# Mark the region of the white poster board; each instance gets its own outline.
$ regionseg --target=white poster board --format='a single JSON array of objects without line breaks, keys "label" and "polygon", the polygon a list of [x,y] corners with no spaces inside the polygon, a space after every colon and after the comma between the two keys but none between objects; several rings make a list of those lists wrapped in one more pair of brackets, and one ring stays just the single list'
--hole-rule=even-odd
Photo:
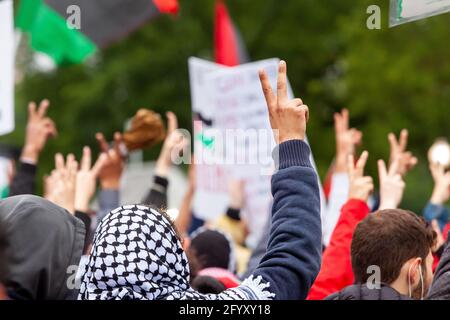
[{"label": "white poster board", "polygon": [[12,0],[4,0],[0,2],[0,136],[9,133],[14,130],[14,55],[15,51],[14,46],[13,10],[13,5]]},{"label": "white poster board", "polygon": [[391,27],[405,23],[445,13],[450,11],[450,0],[391,0],[390,5],[390,18],[389,22]]}]

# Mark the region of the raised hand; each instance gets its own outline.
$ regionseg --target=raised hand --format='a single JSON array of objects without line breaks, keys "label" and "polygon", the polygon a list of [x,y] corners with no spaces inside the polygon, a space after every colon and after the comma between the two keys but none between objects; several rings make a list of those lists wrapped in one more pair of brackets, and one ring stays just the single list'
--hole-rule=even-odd
[{"label": "raised hand", "polygon": [[97,133],[96,138],[99,144],[101,152],[105,155],[105,160],[98,174],[98,175],[102,189],[118,190],[120,186],[120,182],[121,178],[125,165],[125,159],[121,156],[120,147],[122,143],[122,136],[118,131],[114,135],[114,143],[112,148],[109,148],[109,145],[102,133]]},{"label": "raised hand", "polygon": [[445,172],[444,166],[438,163],[430,163],[430,169],[434,182],[434,187],[432,195],[430,202],[436,205],[443,205],[449,200],[450,196],[450,172]]},{"label": "raised hand", "polygon": [[380,184],[380,203],[379,210],[390,209],[397,209],[403,197],[405,187],[405,183],[403,180],[401,175],[399,174],[400,158],[397,157],[387,171],[384,160],[378,160],[378,168]]},{"label": "raised hand", "polygon": [[87,212],[89,208],[89,204],[91,199],[95,192],[96,188],[96,182],[100,171],[107,160],[107,156],[105,153],[101,153],[97,160],[95,164],[91,168],[91,151],[89,147],[83,147],[83,155],[81,160],[80,169],[77,173],[76,178],[76,186],[74,206],[77,211]]},{"label": "raised hand", "polygon": [[178,131],[178,123],[176,115],[172,112],[167,112],[166,115],[168,120],[168,124],[167,135],[165,139],[160,153],[156,163],[155,170],[155,174],[165,177],[168,173],[174,161],[187,146],[189,143],[185,137]]},{"label": "raised hand", "polygon": [[400,134],[398,141],[394,133],[389,133],[388,138],[390,145],[390,162],[389,160],[390,166],[398,157],[398,162],[397,173],[403,176],[417,165],[418,159],[409,151],[407,151],[408,137],[408,130],[403,129]]},{"label": "raised hand", "polygon": [[30,102],[28,106],[28,121],[26,131],[25,143],[20,160],[36,164],[40,154],[44,147],[49,137],[55,137],[57,134],[57,130],[55,124],[51,118],[45,116],[49,105],[49,101],[45,99],[40,102],[38,109],[35,102]]},{"label": "raised hand", "polygon": [[50,176],[45,178],[45,192],[44,197],[69,211],[70,213],[74,214],[75,210],[75,196],[78,164],[73,154],[68,155],[65,162],[62,154],[59,153],[55,155],[55,167]]},{"label": "raised hand", "polygon": [[335,113],[334,116],[335,131],[336,145],[336,159],[335,172],[345,172],[347,168],[346,169],[347,160],[349,155],[354,155],[355,153],[356,146],[360,144],[362,140],[362,132],[354,128],[349,128],[349,113],[347,109],[343,109],[340,113]]},{"label": "raised hand", "polygon": [[367,202],[371,193],[372,193],[374,189],[374,185],[372,177],[368,176],[364,176],[364,171],[367,161],[369,154],[367,151],[364,151],[355,165],[355,162],[353,154],[348,156],[347,165],[347,169],[349,177],[350,186],[349,193],[349,199],[357,199],[362,201]]},{"label": "raised hand", "polygon": [[287,69],[286,62],[280,61],[279,65],[277,85],[277,95],[275,96],[266,72],[263,70],[258,71],[263,91],[267,104],[271,126],[274,132],[275,140],[278,143],[282,143],[289,140],[305,140],[307,121],[308,123],[309,110],[307,106],[303,104],[302,100],[298,98],[290,100],[288,99],[287,88]]}]

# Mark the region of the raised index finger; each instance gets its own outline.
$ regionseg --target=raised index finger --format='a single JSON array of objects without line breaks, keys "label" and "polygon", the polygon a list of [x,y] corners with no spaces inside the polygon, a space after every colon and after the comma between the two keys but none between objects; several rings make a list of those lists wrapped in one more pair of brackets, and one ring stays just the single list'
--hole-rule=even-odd
[{"label": "raised index finger", "polygon": [[403,129],[400,134],[399,143],[400,150],[402,151],[406,150],[407,145],[408,141],[408,136],[409,134],[407,129]]},{"label": "raised index finger", "polygon": [[366,165],[368,158],[369,154],[368,151],[364,151],[358,160],[356,164],[357,171],[360,176],[363,176],[364,174],[365,165]]},{"label": "raised index finger", "polygon": [[178,123],[176,115],[172,112],[170,111],[166,113],[166,116],[168,120],[168,134],[172,133],[173,132],[178,129]]},{"label": "raised index finger", "polygon": [[265,98],[268,108],[270,109],[274,107],[276,102],[275,99],[270,82],[266,72],[262,68],[259,72],[259,76],[262,88]]},{"label": "raised index finger", "polygon": [[29,101],[28,108],[28,117],[31,118],[35,116],[36,114],[36,103],[32,101],[30,103]]},{"label": "raised index finger", "polygon": [[83,149],[83,153],[81,161],[81,168],[79,168],[83,171],[89,171],[91,167],[91,151],[89,147],[85,146]]},{"label": "raised index finger", "polygon": [[95,137],[98,142],[101,152],[107,152],[109,150],[109,146],[108,143],[105,138],[103,134],[103,133],[98,132],[100,133],[96,133]]}]

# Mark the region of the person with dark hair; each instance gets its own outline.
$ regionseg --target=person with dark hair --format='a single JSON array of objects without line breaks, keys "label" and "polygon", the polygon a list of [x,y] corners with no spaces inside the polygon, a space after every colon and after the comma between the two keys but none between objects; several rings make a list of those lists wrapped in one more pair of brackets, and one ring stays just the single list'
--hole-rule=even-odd
[{"label": "person with dark hair", "polygon": [[204,295],[191,288],[189,281],[190,275],[187,258],[182,246],[182,242],[174,228],[173,223],[160,210],[140,205],[129,205],[118,208],[110,212],[98,226],[91,255],[81,285],[79,299],[86,300],[140,299],[148,300],[197,299],[219,300],[226,299],[246,300],[283,299],[304,299],[320,268],[321,250],[320,195],[316,172],[309,161],[310,151],[308,144],[304,142],[308,117],[308,108],[301,99],[288,100],[287,87],[286,62],[280,61],[277,87],[277,95],[274,95],[267,75],[264,71],[260,72],[261,83],[268,107],[272,129],[278,131],[275,135],[278,145],[274,153],[274,157],[278,171],[272,176],[272,185],[273,201],[271,234],[266,254],[252,275],[241,283],[238,287],[226,290],[217,295]]},{"label": "person with dark hair", "polygon": [[351,247],[351,262],[355,278],[357,284],[346,288],[326,298],[328,300],[395,300],[420,299],[425,297],[433,279],[432,265],[433,261],[432,250],[436,240],[436,234],[430,225],[422,218],[412,212],[399,209],[389,209],[376,212],[367,216],[356,228],[354,232]]},{"label": "person with dark hair", "polygon": [[[195,259],[196,263],[196,269],[200,271],[207,268],[219,268],[227,270],[234,273],[236,272],[236,258],[233,241],[228,235],[218,230],[210,229],[204,227],[200,227],[190,236],[190,244],[187,250],[188,257]],[[190,274],[194,278],[196,274]]]}]

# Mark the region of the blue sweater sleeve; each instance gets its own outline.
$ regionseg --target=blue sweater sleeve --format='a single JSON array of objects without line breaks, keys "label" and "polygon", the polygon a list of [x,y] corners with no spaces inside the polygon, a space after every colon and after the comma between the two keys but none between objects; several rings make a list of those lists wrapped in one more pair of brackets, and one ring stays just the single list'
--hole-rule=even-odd
[{"label": "blue sweater sleeve", "polygon": [[449,211],[445,206],[441,205],[436,205],[429,202],[424,209],[423,214],[424,218],[428,221],[430,222],[434,219],[436,219],[442,231],[444,229],[446,224],[447,224],[449,215]]},{"label": "blue sweater sleeve", "polygon": [[[320,209],[320,196],[316,173],[309,161],[310,150],[308,145],[299,139],[281,143],[276,151],[279,157],[279,171],[272,176],[272,193],[274,197],[272,211],[272,223],[267,251],[253,275],[262,277],[265,282],[270,284],[269,291],[275,294],[274,298],[279,300],[296,299],[305,299],[320,269],[321,259],[321,232]],[[276,162],[278,157],[274,157]]]},{"label": "blue sweater sleeve", "polygon": [[99,205],[99,209],[97,213],[97,217],[98,223],[111,211],[116,208],[119,207],[120,203],[119,198],[119,190],[111,189],[102,189],[99,193],[98,197]]}]

